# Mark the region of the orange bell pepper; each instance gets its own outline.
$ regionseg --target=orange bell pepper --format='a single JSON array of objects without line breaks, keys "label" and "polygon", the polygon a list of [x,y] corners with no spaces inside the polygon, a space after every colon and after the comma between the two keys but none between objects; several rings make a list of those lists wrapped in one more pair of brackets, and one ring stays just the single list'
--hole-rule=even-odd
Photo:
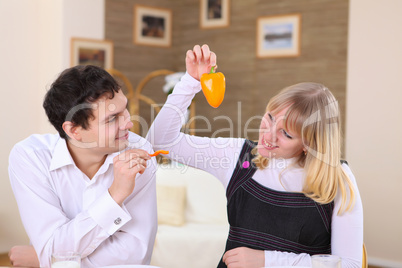
[{"label": "orange bell pepper", "polygon": [[222,102],[224,98],[225,90],[225,77],[221,72],[215,73],[214,70],[215,66],[212,66],[210,73],[206,73],[202,75],[200,80],[202,89],[207,101],[212,107],[217,108]]}]

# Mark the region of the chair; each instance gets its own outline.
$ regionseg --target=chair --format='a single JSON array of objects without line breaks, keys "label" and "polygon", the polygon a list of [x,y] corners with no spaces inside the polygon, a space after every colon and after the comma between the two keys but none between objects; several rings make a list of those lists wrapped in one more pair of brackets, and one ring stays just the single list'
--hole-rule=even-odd
[{"label": "chair", "polygon": [[363,245],[363,251],[362,264],[362,268],[368,268],[367,257],[367,253],[366,248],[364,242]]}]

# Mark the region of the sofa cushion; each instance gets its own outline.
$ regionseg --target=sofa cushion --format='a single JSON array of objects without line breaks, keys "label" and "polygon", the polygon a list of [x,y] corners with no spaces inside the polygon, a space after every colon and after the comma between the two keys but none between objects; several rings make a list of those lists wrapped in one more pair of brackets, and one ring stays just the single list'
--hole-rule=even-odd
[{"label": "sofa cushion", "polygon": [[157,185],[186,186],[186,203],[185,214],[186,222],[199,223],[208,223],[227,224],[226,207],[226,199],[224,187],[216,177],[205,171],[174,162],[167,165],[159,165],[156,175],[157,181]]},{"label": "sofa cushion", "polygon": [[158,224],[165,224],[179,226],[184,224],[185,220],[186,193],[186,187],[184,186],[157,185],[156,190],[157,195],[158,219]]},{"label": "sofa cushion", "polygon": [[227,224],[226,199],[225,191],[221,182],[216,177],[205,171],[189,167],[188,171],[186,172],[187,176],[187,203],[186,216],[187,222],[211,224]]}]

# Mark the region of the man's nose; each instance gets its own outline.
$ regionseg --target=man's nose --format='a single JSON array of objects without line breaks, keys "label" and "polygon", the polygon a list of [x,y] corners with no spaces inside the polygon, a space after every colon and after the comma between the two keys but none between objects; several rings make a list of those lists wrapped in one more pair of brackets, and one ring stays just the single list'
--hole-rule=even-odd
[{"label": "man's nose", "polygon": [[131,122],[130,117],[126,124],[124,128],[124,130],[127,129],[131,129],[133,127],[133,123]]},{"label": "man's nose", "polygon": [[122,131],[123,130],[129,129],[133,127],[133,123],[131,121],[130,115],[127,110],[126,111],[122,117],[119,127]]}]

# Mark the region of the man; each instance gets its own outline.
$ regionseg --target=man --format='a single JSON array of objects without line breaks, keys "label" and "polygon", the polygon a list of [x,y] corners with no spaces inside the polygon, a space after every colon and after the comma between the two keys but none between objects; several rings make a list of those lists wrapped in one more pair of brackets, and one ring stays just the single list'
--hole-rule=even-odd
[{"label": "man", "polygon": [[155,181],[156,161],[150,158],[148,152],[152,152],[152,146],[144,139],[128,130],[133,126],[127,108],[127,100],[117,82],[103,69],[93,66],[78,66],[66,70],[57,78],[46,95],[43,106],[49,119],[59,134],[33,135],[14,146],[10,154],[9,165],[9,175],[24,226],[33,246],[17,246],[12,248],[9,254],[13,266],[50,267],[51,253],[63,251],[75,251],[81,254],[82,267],[96,267],[123,264],[149,264],[157,228]]}]

